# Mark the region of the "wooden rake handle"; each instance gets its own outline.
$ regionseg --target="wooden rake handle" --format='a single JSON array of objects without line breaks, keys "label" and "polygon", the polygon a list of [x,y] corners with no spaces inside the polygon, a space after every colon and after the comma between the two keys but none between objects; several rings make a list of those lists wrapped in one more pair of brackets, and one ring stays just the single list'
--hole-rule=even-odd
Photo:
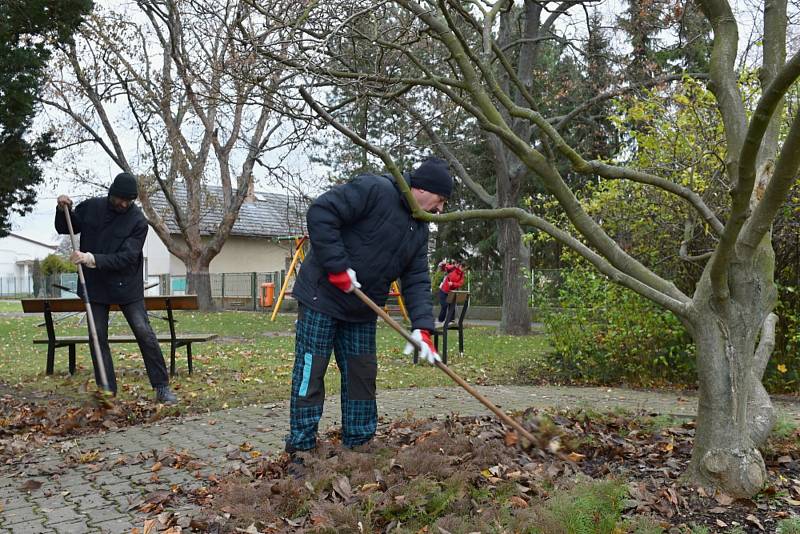
[{"label": "wooden rake handle", "polygon": [[[104,391],[108,391],[109,385],[107,375],[96,327],[92,311],[82,265],[78,263],[77,268],[79,280],[83,288],[83,299],[85,306],[91,339],[96,357],[95,358],[102,387]],[[69,206],[62,206],[65,216],[68,229],[70,235],[73,252],[78,251],[79,247],[72,224]]]},{"label": "wooden rake handle", "polygon": [[[502,421],[516,430],[522,436],[533,444],[537,443],[536,438],[516,421],[503,412],[487,398],[476,390],[441,361],[436,361],[435,365],[446,374],[455,382],[490,410]],[[353,293],[404,338],[419,350],[421,348],[419,344],[405,328],[390,316],[364,293],[358,288],[354,287]]]}]

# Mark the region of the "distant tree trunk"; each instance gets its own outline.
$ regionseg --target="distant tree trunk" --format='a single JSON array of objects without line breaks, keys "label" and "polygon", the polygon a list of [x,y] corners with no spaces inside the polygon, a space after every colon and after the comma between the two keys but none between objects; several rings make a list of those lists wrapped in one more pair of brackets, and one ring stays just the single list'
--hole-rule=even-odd
[{"label": "distant tree trunk", "polygon": [[[530,271],[530,250],[523,240],[523,231],[516,219],[498,219],[497,224],[498,232],[497,241],[502,260],[502,307],[500,329],[502,333],[512,335],[525,335],[530,333],[529,287],[526,276]],[[521,171],[514,173],[509,169],[513,166],[508,162],[517,160],[495,136],[491,136],[490,145],[494,154],[497,191],[497,207],[515,207],[519,205],[519,195],[521,176]]]},{"label": "distant tree trunk", "polygon": [[210,262],[199,259],[190,259],[185,262],[187,269],[187,293],[198,295],[198,301],[199,309],[205,311],[214,311],[215,308],[212,296],[209,266]]},{"label": "distant tree trunk", "polygon": [[502,258],[503,271],[502,288],[503,302],[500,329],[503,333],[511,335],[525,335],[530,333],[531,312],[529,306],[529,287],[526,275],[530,270],[530,251],[528,246],[524,244],[522,237],[522,229],[516,220],[504,219],[498,221],[498,243]]}]

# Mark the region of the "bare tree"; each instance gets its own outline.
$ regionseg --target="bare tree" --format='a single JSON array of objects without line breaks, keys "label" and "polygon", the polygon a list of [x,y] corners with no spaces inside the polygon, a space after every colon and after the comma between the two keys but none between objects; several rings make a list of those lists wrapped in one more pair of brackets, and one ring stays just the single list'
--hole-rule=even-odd
[{"label": "bare tree", "polygon": [[[696,439],[689,474],[696,483],[719,487],[733,496],[751,496],[763,486],[767,476],[759,449],[774,425],[774,410],[760,381],[774,344],[776,290],[773,278],[774,264],[770,227],[800,167],[800,115],[793,118],[784,142],[780,143],[778,130],[784,96],[800,74],[800,53],[785,63],[787,7],[786,0],[765,3],[761,72],[762,93],[752,116],[748,115],[736,76],[738,30],[736,18],[727,0],[700,0],[701,7],[714,32],[709,78],[726,134],[726,170],[732,187],[729,204],[715,213],[693,189],[658,175],[583,157],[564,137],[562,120],[544,118],[497,36],[497,17],[514,3],[509,1],[409,0],[345,2],[331,0],[284,10],[295,15],[295,26],[305,33],[287,51],[263,46],[261,55],[297,68],[305,86],[298,91],[318,116],[379,158],[398,179],[401,169],[380,142],[366,139],[337,119],[339,108],[325,105],[325,93],[309,88],[334,82],[370,85],[369,95],[392,103],[401,95],[424,99],[426,94],[443,95],[471,117],[507,151],[509,168],[516,171],[515,163],[542,180],[550,196],[561,207],[566,223],[560,225],[530,210],[498,203],[496,207],[434,216],[421,211],[406,191],[417,218],[442,223],[473,218],[512,219],[522,226],[545,232],[584,258],[613,281],[640,294],[678,316],[696,342],[699,379],[699,400]],[[718,239],[691,296],[623,249],[586,211],[564,177],[563,167],[578,175],[607,180],[629,180],[673,194],[696,213],[694,224],[707,225]],[[357,27],[373,44],[375,54],[414,66],[388,73],[344,68],[333,44],[343,29]],[[392,21],[370,34],[369,20]],[[466,184],[472,182],[464,169],[457,169]],[[535,130],[540,141],[533,143],[527,132]],[[587,107],[577,106],[565,116],[578,114]],[[440,54],[422,54],[436,48]],[[487,204],[492,198],[483,190]]]},{"label": "bare tree", "polygon": [[[275,92],[281,78],[281,70],[271,70],[265,75],[262,61],[259,79],[250,74],[256,45],[281,39],[280,32],[261,32],[258,43],[240,41],[237,26],[251,15],[248,6],[240,1],[188,0],[137,0],[130,10],[96,11],[76,36],[76,43],[63,47],[44,103],[66,115],[78,129],[80,142],[89,141],[98,144],[119,168],[140,176],[140,202],[151,225],[171,253],[181,259],[186,266],[189,291],[197,293],[203,310],[212,308],[209,264],[222,248],[231,231],[243,201],[254,186],[254,168],[268,152],[289,143],[276,108]],[[223,213],[220,221],[210,224],[203,219],[212,208]],[[208,184],[221,184],[222,199],[209,197]],[[181,234],[171,234],[168,221],[175,222]],[[163,196],[166,202],[153,203],[152,194]],[[132,137],[136,140],[136,150],[126,149]]]}]

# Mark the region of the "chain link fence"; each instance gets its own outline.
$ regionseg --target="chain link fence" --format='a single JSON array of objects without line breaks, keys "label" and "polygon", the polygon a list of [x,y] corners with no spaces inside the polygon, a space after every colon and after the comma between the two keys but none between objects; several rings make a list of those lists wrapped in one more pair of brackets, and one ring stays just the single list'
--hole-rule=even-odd
[{"label": "chain link fence", "polygon": [[[565,269],[532,269],[526,278],[526,284],[530,292],[529,304],[536,308],[551,307],[557,305],[559,291],[562,285]],[[503,291],[503,274],[501,270],[489,271],[479,271],[469,270],[467,274],[466,289],[470,291],[470,299],[471,305],[482,306],[501,306]]]},{"label": "chain link fence", "polygon": [[[212,298],[219,309],[261,311],[272,308],[264,305],[265,284],[273,284],[273,300],[276,300],[286,275],[285,271],[268,272],[220,273],[210,273]],[[78,278],[76,273],[63,273],[43,277],[38,284],[30,277],[0,277],[0,298],[53,297],[74,297],[77,290]],[[527,285],[530,291],[530,302],[532,307],[541,308],[556,305],[565,271],[560,269],[532,269],[527,278]],[[475,306],[502,306],[502,271],[477,271],[469,270],[465,289],[471,292],[471,304]],[[181,295],[187,292],[187,276],[163,274],[149,276],[145,283],[145,295]],[[433,300],[438,302],[435,290]]]}]

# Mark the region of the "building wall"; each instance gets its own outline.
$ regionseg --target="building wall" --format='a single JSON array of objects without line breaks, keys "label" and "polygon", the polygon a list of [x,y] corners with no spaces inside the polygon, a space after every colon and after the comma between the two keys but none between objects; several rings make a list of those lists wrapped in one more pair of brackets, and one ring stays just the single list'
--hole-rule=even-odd
[{"label": "building wall", "polygon": [[[251,238],[232,236],[226,242],[221,251],[212,261],[210,267],[210,273],[272,272],[286,269],[287,258],[293,253],[293,244],[288,241],[282,241],[278,243],[262,238]],[[160,274],[185,275],[186,271],[183,263],[180,259],[168,252],[167,248],[151,228],[144,248],[144,252],[147,259],[147,274],[151,276]]]},{"label": "building wall", "polygon": [[48,255],[56,251],[54,248],[50,248],[10,235],[4,238],[0,238],[0,277],[26,277],[29,273],[29,267],[26,265],[21,265],[17,262],[30,261],[37,259],[42,260]]}]

